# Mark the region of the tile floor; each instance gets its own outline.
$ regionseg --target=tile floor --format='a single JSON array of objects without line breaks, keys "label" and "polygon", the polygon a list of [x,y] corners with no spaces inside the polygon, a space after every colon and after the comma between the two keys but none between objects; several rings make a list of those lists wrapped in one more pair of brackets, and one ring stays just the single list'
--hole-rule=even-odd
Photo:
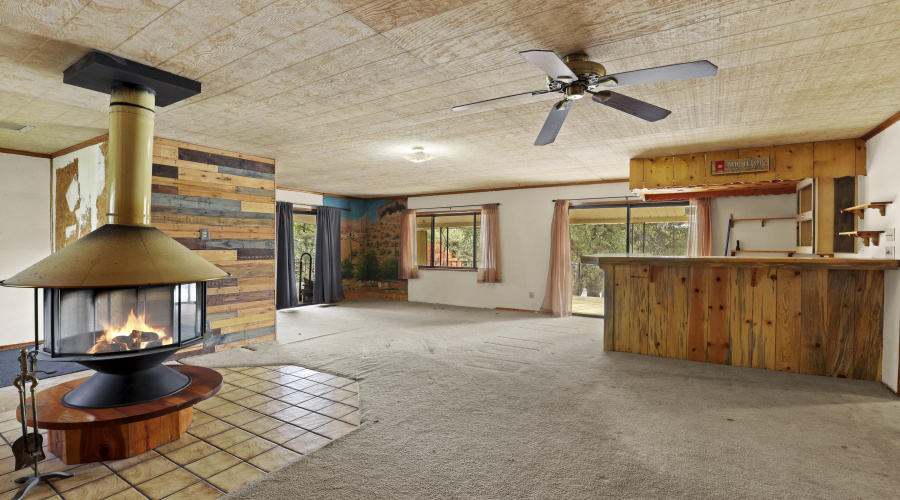
[{"label": "tile floor", "polygon": [[[193,500],[214,499],[315,450],[355,429],[359,424],[359,398],[357,381],[295,366],[266,366],[218,369],[226,382],[216,396],[195,406],[194,420],[184,438],[126,460],[67,466],[45,449],[47,457],[40,465],[40,471],[70,471],[75,477],[54,481],[31,492],[25,500],[57,499],[76,500],[188,499]],[[11,445],[21,434],[21,424],[15,420],[14,412],[0,413],[0,500],[12,499],[18,489],[13,479],[30,474],[30,469],[15,471]]]}]

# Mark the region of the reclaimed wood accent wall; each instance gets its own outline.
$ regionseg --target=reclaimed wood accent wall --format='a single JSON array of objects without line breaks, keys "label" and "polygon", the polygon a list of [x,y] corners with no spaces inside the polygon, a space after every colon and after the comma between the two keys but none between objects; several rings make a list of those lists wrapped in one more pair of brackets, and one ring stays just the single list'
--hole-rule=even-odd
[{"label": "reclaimed wood accent wall", "polygon": [[[646,189],[746,182],[755,182],[777,180],[798,180],[808,178],[836,178],[866,174],[866,143],[861,139],[843,139],[838,140],[730,150],[632,159],[630,165],[630,189]],[[722,175],[709,175],[711,161],[766,156],[770,157],[770,171]]]},{"label": "reclaimed wood accent wall", "polygon": [[[275,339],[275,160],[224,151],[158,138],[154,140],[152,190],[152,221],[153,225],[230,274],[230,278],[208,282],[207,288],[207,318],[212,335],[199,345],[180,352],[172,358],[207,353]],[[203,237],[201,230],[208,230],[208,238]]]},{"label": "reclaimed wood accent wall", "polygon": [[739,267],[606,265],[606,307],[604,349],[608,350],[779,371],[876,381],[881,379],[884,272],[880,270],[807,269],[761,267]]}]

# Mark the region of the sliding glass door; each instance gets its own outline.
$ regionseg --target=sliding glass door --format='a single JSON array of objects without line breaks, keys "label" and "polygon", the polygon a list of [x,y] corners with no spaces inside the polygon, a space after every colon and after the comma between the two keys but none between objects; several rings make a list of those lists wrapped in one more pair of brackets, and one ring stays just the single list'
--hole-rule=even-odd
[{"label": "sliding glass door", "polygon": [[635,204],[571,207],[569,213],[572,264],[573,268],[573,314],[603,316],[603,303],[604,277],[602,269],[593,265],[581,265],[581,256],[602,253],[638,253],[654,255],[686,255],[686,248],[688,215],[686,202]]}]

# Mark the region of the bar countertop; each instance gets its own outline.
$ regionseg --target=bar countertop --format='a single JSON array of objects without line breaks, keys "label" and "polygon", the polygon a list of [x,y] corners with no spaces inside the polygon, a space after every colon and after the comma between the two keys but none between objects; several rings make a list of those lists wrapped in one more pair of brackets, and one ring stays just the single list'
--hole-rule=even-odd
[{"label": "bar countertop", "polygon": [[869,259],[835,258],[826,257],[820,258],[757,258],[735,257],[694,257],[660,256],[644,254],[595,254],[582,256],[581,262],[585,264],[604,265],[649,265],[653,266],[748,267],[793,268],[800,269],[890,270],[900,268],[900,261],[892,259]]}]

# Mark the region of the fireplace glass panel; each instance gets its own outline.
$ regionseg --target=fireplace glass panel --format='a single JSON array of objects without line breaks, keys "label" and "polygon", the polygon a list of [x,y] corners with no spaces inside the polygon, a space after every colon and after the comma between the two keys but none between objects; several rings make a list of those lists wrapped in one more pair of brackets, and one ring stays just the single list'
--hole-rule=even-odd
[{"label": "fireplace glass panel", "polygon": [[180,308],[180,319],[181,317],[180,332],[182,342],[191,340],[201,335],[203,328],[203,320],[202,313],[204,309],[202,298],[198,301],[198,286],[194,283],[178,285],[179,290]]},{"label": "fireplace glass panel", "polygon": [[[169,345],[174,342],[176,321],[175,310],[174,286],[163,286],[105,290],[96,290],[94,294],[94,328],[91,340],[92,346],[85,352],[89,354],[100,354],[110,352],[122,352]],[[72,352],[67,344],[72,341],[64,334],[62,340],[62,352]]]},{"label": "fireplace glass panel", "polygon": [[45,330],[49,345],[44,347],[54,356],[119,354],[180,344],[201,337],[205,324],[205,283],[111,289],[45,289]]}]

